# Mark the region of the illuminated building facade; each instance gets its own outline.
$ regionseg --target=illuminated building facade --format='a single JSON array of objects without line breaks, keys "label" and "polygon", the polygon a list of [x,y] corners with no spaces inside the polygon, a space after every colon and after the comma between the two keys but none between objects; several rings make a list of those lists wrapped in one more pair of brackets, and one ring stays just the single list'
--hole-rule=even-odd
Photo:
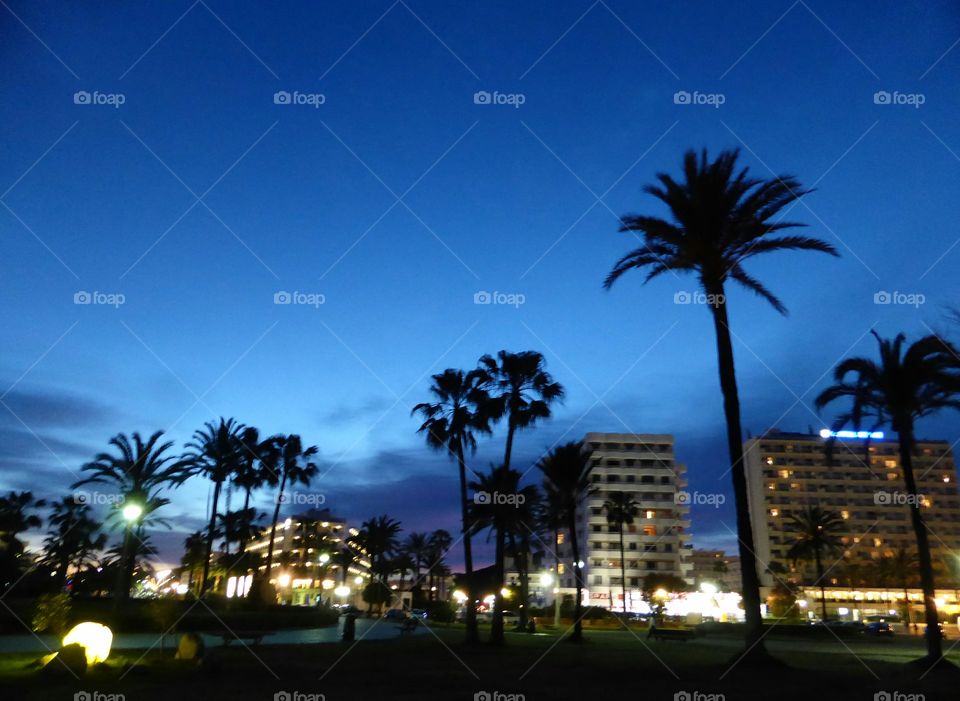
[{"label": "illuminated building facade", "polygon": [[[916,553],[916,540],[909,516],[909,498],[903,481],[897,442],[885,438],[882,433],[838,433],[834,438],[831,458],[826,452],[830,431],[818,433],[790,433],[773,430],[744,442],[751,517],[762,585],[772,587],[778,578],[799,583],[813,584],[812,566],[793,562],[787,556],[792,537],[785,527],[791,516],[815,504],[840,516],[845,527],[839,535],[843,552],[830,556],[824,566],[829,569],[826,586],[845,586],[845,579],[856,577],[856,583],[897,589],[895,584],[878,580],[876,563],[884,558],[893,558],[900,548]],[[953,588],[955,580],[956,553],[960,547],[960,497],[957,492],[955,463],[950,446],[946,441],[919,440],[912,460],[923,517],[929,529],[932,560],[939,571],[936,585]]]},{"label": "illuminated building facade", "polygon": [[[623,535],[626,572],[627,610],[639,611],[646,609],[640,597],[644,578],[651,574],[670,575],[683,579],[689,579],[690,567],[686,560],[689,523],[687,502],[676,497],[686,485],[685,466],[675,461],[673,436],[660,434],[588,433],[583,440],[584,450],[589,451],[592,463],[591,482],[595,492],[583,501],[578,512],[578,537],[584,570],[585,603],[617,610],[623,608],[623,589],[618,528],[608,523],[604,504],[614,492],[630,493],[639,505],[639,513],[633,523],[625,526]],[[568,534],[560,532],[558,542],[560,591],[565,595],[575,587],[572,557]],[[544,558],[544,565],[550,565],[551,555]]]}]

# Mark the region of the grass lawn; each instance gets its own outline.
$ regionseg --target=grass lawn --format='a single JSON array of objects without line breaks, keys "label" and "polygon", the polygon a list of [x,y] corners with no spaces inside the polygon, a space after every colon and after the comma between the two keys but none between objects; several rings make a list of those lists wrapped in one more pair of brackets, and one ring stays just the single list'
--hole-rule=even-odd
[{"label": "grass lawn", "polygon": [[[354,644],[266,645],[248,649],[240,645],[208,651],[206,664],[199,668],[182,665],[153,651],[140,660],[140,653],[125,651],[111,658],[106,668],[93,669],[81,680],[44,678],[26,667],[34,655],[7,655],[0,659],[0,699],[72,700],[77,690],[124,695],[123,701],[274,699],[277,692],[290,692],[290,701],[312,701],[298,694],[324,695],[325,701],[391,699],[474,699],[477,693],[523,694],[526,701],[580,699],[674,699],[677,692],[689,692],[691,701],[711,701],[699,694],[724,694],[727,701],[738,699],[837,699],[870,701],[878,691],[925,695],[925,701],[957,698],[958,678],[934,672],[919,681],[922,672],[903,663],[920,655],[919,641],[770,641],[770,648],[788,667],[760,670],[743,665],[729,667],[739,648],[735,639],[719,637],[686,642],[651,642],[627,632],[590,631],[586,642],[579,646],[550,635],[509,634],[506,647],[464,647],[458,628],[437,628],[426,634],[396,640],[360,641]],[[131,662],[141,665],[125,673],[123,667]],[[960,651],[950,658],[960,663]]]}]

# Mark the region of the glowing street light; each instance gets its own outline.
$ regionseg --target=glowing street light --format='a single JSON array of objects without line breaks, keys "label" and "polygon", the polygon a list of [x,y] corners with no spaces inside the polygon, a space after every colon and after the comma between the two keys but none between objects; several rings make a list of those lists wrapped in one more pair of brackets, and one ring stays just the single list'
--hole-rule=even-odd
[{"label": "glowing street light", "polygon": [[330,559],[330,555],[326,553],[324,553],[319,556],[319,562],[322,564],[326,564]]},{"label": "glowing street light", "polygon": [[334,590],[335,595],[341,598],[345,599],[350,595],[351,591],[350,587],[345,585],[339,585]]},{"label": "glowing street light", "polygon": [[359,576],[356,576],[354,580],[355,584],[360,585],[362,585],[364,580],[363,581],[363,577],[358,575]]},{"label": "glowing street light", "polygon": [[549,573],[546,572],[541,574],[539,579],[540,585],[545,587],[550,586],[553,582],[553,576]]},{"label": "glowing street light", "polygon": [[140,504],[133,502],[129,502],[122,508],[122,517],[128,522],[134,522],[139,520],[143,514],[143,508]]}]

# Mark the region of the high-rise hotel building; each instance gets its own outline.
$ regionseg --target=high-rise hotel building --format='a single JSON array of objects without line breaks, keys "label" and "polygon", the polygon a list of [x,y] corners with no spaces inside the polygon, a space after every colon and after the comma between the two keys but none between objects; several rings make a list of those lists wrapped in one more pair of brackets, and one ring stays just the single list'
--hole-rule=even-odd
[{"label": "high-rise hotel building", "polygon": [[[675,460],[673,435],[656,434],[588,433],[583,440],[584,450],[589,452],[592,463],[591,478],[595,492],[584,500],[578,513],[578,538],[584,569],[584,585],[590,605],[619,609],[623,606],[623,589],[618,528],[608,523],[604,504],[613,492],[631,493],[639,505],[639,513],[634,523],[624,527],[624,553],[628,610],[640,607],[643,579],[652,573],[688,578],[691,566],[686,560],[689,549],[685,546],[689,536],[688,504],[676,494],[686,486],[686,467]],[[560,585],[564,592],[575,586],[572,565],[572,551],[565,533],[561,533],[558,553],[561,559]]]},{"label": "high-rise hotel building", "polygon": [[[916,541],[909,514],[909,500],[903,480],[897,442],[884,438],[882,433],[867,434],[844,431],[834,437],[832,458],[827,455],[828,430],[817,433],[791,433],[772,430],[759,437],[749,439],[744,445],[751,519],[761,580],[765,586],[773,586],[775,578],[768,568],[775,562],[784,573],[780,578],[803,580],[803,563],[795,564],[787,557],[791,536],[785,527],[791,516],[814,504],[840,515],[846,528],[839,534],[843,549],[843,566],[868,565],[893,554],[901,546],[916,553]],[[924,520],[928,527],[933,562],[950,566],[960,548],[960,499],[958,495],[956,469],[950,445],[946,441],[919,440],[912,462]],[[828,586],[837,584],[844,568],[837,564],[828,575]],[[824,566],[832,566],[842,553],[836,553]]]}]

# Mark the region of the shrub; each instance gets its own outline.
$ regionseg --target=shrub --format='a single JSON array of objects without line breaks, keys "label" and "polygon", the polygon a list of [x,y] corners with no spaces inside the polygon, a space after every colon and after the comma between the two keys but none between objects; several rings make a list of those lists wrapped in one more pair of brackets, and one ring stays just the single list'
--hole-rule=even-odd
[{"label": "shrub", "polygon": [[43,594],[38,597],[34,610],[32,621],[32,629],[37,632],[49,632],[60,636],[66,632],[72,608],[72,603],[68,594],[60,592],[49,594]]}]

